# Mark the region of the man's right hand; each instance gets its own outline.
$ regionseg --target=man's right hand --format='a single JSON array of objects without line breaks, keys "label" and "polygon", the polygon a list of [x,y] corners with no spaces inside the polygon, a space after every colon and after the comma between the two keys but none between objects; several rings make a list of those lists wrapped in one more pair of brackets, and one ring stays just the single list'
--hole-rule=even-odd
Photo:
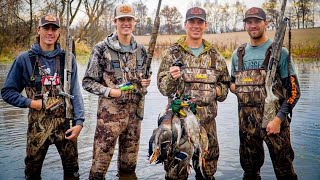
[{"label": "man's right hand", "polygon": [[169,71],[173,79],[175,79],[175,80],[181,77],[181,73],[180,68],[179,66],[171,66]]},{"label": "man's right hand", "polygon": [[32,109],[39,110],[39,112],[42,108],[42,101],[43,103],[42,99],[37,99],[39,100],[31,100],[29,107],[30,108]]}]

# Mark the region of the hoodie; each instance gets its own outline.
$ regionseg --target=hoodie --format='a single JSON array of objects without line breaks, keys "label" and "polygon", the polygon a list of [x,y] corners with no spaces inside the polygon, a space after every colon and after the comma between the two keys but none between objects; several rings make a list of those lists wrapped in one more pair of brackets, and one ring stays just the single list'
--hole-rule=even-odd
[{"label": "hoodie", "polygon": [[[27,87],[30,86],[30,79],[33,70],[29,56],[28,51],[26,51],[17,56],[13,63],[9,72],[7,78],[1,91],[1,95],[4,101],[14,106],[22,108],[28,108],[32,99],[24,96],[20,93]],[[74,118],[75,124],[83,125],[84,119],[84,108],[83,99],[80,91],[80,87],[78,81],[77,69],[77,65],[74,56],[72,59],[71,88],[70,92],[74,97],[72,101],[74,113]],[[55,57],[61,54],[62,52],[60,45],[56,45],[55,50],[47,52],[42,51],[39,44],[35,43],[31,47],[30,51],[39,56],[40,63],[48,70],[51,76],[53,76],[55,71]]]}]

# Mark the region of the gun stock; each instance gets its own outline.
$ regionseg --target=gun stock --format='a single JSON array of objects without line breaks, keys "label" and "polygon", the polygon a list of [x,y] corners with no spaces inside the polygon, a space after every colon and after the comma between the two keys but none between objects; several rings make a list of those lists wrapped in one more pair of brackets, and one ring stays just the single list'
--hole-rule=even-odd
[{"label": "gun stock", "polygon": [[[66,41],[65,60],[64,79],[64,91],[65,93],[70,95],[71,87],[71,80],[72,60],[72,37],[70,36],[69,25],[69,18],[70,2],[71,1],[67,0],[67,20],[66,24],[67,32]],[[66,96],[65,95],[66,107],[66,122],[67,128],[71,128],[72,127],[73,117],[73,109],[70,97]]]},{"label": "gun stock", "polygon": [[283,0],[282,2],[280,20],[275,36],[274,40],[271,54],[267,70],[267,74],[265,82],[265,85],[267,96],[265,100],[264,109],[263,119],[262,124],[262,128],[266,128],[269,122],[275,118],[277,112],[277,106],[279,106],[278,101],[279,99],[274,94],[272,90],[273,83],[275,79],[275,76],[282,48],[288,20],[288,18],[284,18],[283,19],[286,5],[286,0]]}]

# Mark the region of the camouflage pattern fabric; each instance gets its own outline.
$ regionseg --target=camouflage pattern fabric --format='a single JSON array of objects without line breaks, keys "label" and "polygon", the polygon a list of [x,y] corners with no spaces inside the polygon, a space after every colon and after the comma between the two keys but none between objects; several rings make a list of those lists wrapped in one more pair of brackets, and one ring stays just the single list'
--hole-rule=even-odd
[{"label": "camouflage pattern fabric", "polygon": [[[266,97],[266,92],[264,86],[266,71],[263,69],[251,69],[253,70],[237,71],[235,73],[236,95],[237,95],[239,104],[239,120],[240,152],[240,162],[244,172],[244,179],[252,180],[261,179],[260,170],[264,162],[265,154],[264,155],[263,140],[267,144],[272,162],[277,179],[298,179],[294,171],[292,163],[293,162],[294,154],[290,141],[290,130],[288,118],[281,123],[281,129],[279,134],[268,136],[266,130],[261,126],[263,117],[264,101]],[[280,103],[285,99],[279,74],[276,74],[277,81],[273,88],[274,94],[279,98],[279,102],[277,104],[276,111],[279,111]]]},{"label": "camouflage pattern fabric", "polygon": [[[141,126],[141,120],[143,119],[144,105],[144,97],[147,93],[142,87],[140,81],[140,73],[144,71],[145,66],[139,69],[137,63],[137,53],[140,52],[144,62],[141,64],[145,64],[147,56],[145,48],[137,43],[132,36],[130,44],[132,51],[128,52],[124,52],[120,46],[116,33],[113,33],[104,40],[98,43],[92,50],[88,65],[82,84],[84,89],[99,96],[97,116],[97,124],[94,141],[92,166],[90,172],[89,179],[104,179],[106,173],[110,164],[117,141],[119,145],[118,168],[119,173],[124,173],[131,174],[135,171],[138,155]],[[106,88],[115,88],[125,82],[130,82],[134,87],[134,91],[129,91],[123,92],[121,97],[117,98],[109,97],[105,97]],[[119,61],[120,70],[116,70],[112,63],[114,60]],[[116,53],[119,59],[112,59],[112,53]],[[137,51],[140,47],[141,51]]]},{"label": "camouflage pattern fabric", "polygon": [[[217,138],[215,118],[217,114],[217,101],[223,102],[226,98],[228,93],[228,85],[230,78],[224,58],[214,49],[210,43],[203,39],[204,48],[203,52],[197,58],[192,54],[185,43],[186,36],[182,36],[176,43],[179,47],[180,53],[183,55],[181,60],[185,67],[182,71],[184,77],[180,80],[174,80],[169,73],[170,68],[175,61],[171,53],[170,48],[164,51],[161,57],[162,61],[159,69],[157,78],[158,82],[158,88],[163,95],[170,97],[178,91],[183,95],[189,95],[198,97],[199,102],[198,104],[203,106],[198,106],[197,113],[200,119],[200,123],[206,130],[209,137],[209,153],[204,157],[206,161],[205,175],[207,179],[212,179],[216,171],[219,154],[219,150]],[[188,174],[187,171],[189,164],[178,161],[178,165],[172,166],[172,162],[174,162],[174,158],[168,158],[165,163],[166,177],[168,179],[187,178]],[[216,69],[212,69],[210,53],[214,53],[215,63],[216,61]],[[222,95],[216,98],[216,92],[215,87],[217,86],[221,89]],[[189,148],[187,140],[185,145],[182,140],[180,144],[180,150],[185,147]],[[187,156],[190,160],[194,154],[192,153]],[[196,168],[197,176],[200,172]],[[201,92],[202,88],[207,91]],[[172,152],[170,153],[174,154],[177,152]],[[204,99],[200,99],[201,96]]]},{"label": "camouflage pattern fabric", "polygon": [[244,175],[244,179],[261,179],[260,174],[260,169],[264,162],[264,157],[265,157],[263,145],[263,141],[265,141],[268,147],[270,155],[274,169],[277,179],[298,179],[294,171],[292,163],[294,158],[294,153],[290,141],[290,130],[289,123],[288,119],[282,122],[281,127],[280,134],[268,136],[265,129],[261,129],[262,118],[263,114],[263,107],[256,108],[254,107],[242,107],[239,113],[239,122],[240,128],[239,132],[240,140],[240,162],[242,167],[245,172]]},{"label": "camouflage pattern fabric", "polygon": [[90,175],[89,179],[100,179],[104,177],[107,171],[111,161],[117,140],[118,139],[119,148],[118,163],[118,169],[120,172],[133,173],[135,170],[137,161],[141,128],[141,122],[136,115],[137,104],[127,104],[115,106],[113,102],[107,101],[105,102],[106,98],[100,98],[99,101],[98,115],[96,131],[94,140],[93,159]]},{"label": "camouflage pattern fabric", "polygon": [[[44,159],[50,144],[55,144],[61,158],[64,171],[64,179],[79,179],[79,175],[78,171],[79,169],[78,162],[77,141],[70,141],[65,139],[65,130],[66,132],[64,106],[62,106],[53,111],[47,110],[42,110],[38,111],[31,108],[28,115],[28,121],[27,144],[25,163],[26,164],[25,171],[26,179],[41,179],[41,170]],[[46,104],[47,106],[58,99],[63,102],[63,98],[53,97],[48,97]],[[29,98],[34,99],[34,90],[30,88],[26,88],[26,93]]]}]

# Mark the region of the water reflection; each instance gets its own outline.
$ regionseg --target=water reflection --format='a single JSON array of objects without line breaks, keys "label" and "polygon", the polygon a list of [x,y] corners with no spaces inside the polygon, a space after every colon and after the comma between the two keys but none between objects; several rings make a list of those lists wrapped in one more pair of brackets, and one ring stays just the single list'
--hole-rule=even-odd
[{"label": "water reflection", "polygon": [[[320,88],[320,63],[305,63],[303,64],[297,64],[297,68],[302,92],[302,97],[293,112],[293,119],[291,129],[292,134],[291,139],[295,154],[294,166],[300,179],[320,179],[320,174],[318,170],[320,169],[320,123],[318,120],[320,116],[320,99],[317,92]],[[24,164],[27,124],[27,117],[28,109],[24,109],[16,108],[0,100],[0,179],[23,179],[24,175]],[[238,133],[237,105],[235,95],[230,93],[226,101],[219,103],[218,111],[217,124],[218,136],[220,148],[220,157],[218,163],[218,170],[215,176],[217,180],[234,179],[241,179],[242,175],[242,170],[239,161],[238,148],[239,144]],[[142,129],[139,156],[136,173],[137,179],[164,179],[164,174],[163,165],[149,165],[147,158],[147,151],[149,138],[157,124],[156,122],[159,112],[163,110],[167,102],[165,97],[161,96],[156,85],[156,75],[159,64],[159,61],[155,61],[152,65],[153,76],[151,85],[148,89],[148,94],[146,98],[146,103],[145,118],[142,124]],[[86,120],[78,141],[80,169],[81,179],[87,179],[91,164],[93,139],[96,123],[97,97],[82,90],[86,111]],[[43,179],[62,179],[62,167],[59,155],[54,146],[50,146],[42,171]],[[263,179],[275,179],[275,178],[268,152],[266,150],[266,157],[264,165],[261,170]],[[107,174],[105,179],[117,179],[117,147]],[[10,65],[0,65],[0,87],[2,87]],[[86,66],[79,66],[79,76],[83,77]],[[192,172],[189,179],[194,179],[194,170]],[[228,65],[230,68],[230,61]]]}]

